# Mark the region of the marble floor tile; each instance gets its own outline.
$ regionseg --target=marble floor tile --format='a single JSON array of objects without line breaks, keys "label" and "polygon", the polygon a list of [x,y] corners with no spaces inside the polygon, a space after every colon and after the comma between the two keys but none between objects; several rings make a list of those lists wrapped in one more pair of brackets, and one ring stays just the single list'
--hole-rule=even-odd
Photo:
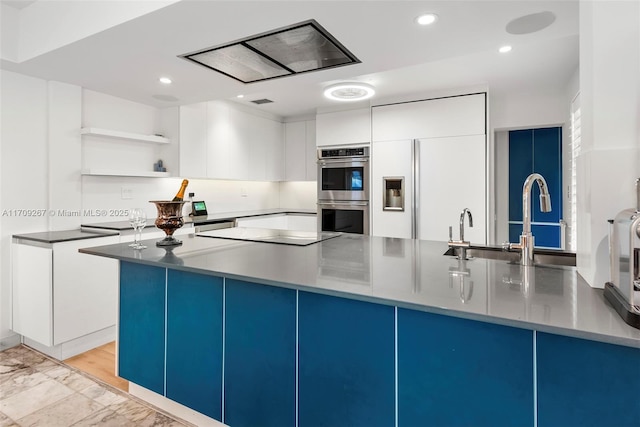
[{"label": "marble floor tile", "polygon": [[125,401],[127,398],[121,395],[115,393],[111,391],[105,387],[95,383],[79,392],[88,397],[105,406],[117,404]]},{"label": "marble floor tile", "polygon": [[0,382],[0,399],[5,399],[26,390],[27,389],[37,385],[50,379],[49,377],[31,368],[28,368],[15,373],[12,375],[7,377],[5,381]]},{"label": "marble floor tile", "polygon": [[154,412],[147,417],[137,421],[136,424],[139,427],[184,427],[184,424],[178,422],[158,412]]},{"label": "marble floor tile", "polygon": [[14,358],[5,359],[0,362],[0,384],[9,381],[13,380],[16,375],[19,376],[24,374],[26,370],[32,369],[29,365],[22,362]]},{"label": "marble floor tile", "polygon": [[125,417],[111,410],[104,408],[73,424],[67,424],[71,427],[137,427],[135,423],[129,420]]},{"label": "marble floor tile", "polygon": [[6,415],[1,412],[0,413],[0,427],[18,427],[18,424],[17,424]]},{"label": "marble floor tile", "polygon": [[62,427],[76,426],[81,427],[91,426],[110,427],[177,427],[190,425],[163,413],[123,391],[113,387],[62,363],[47,357],[25,346],[19,346],[0,352],[0,427],[23,427],[27,426]]},{"label": "marble floor tile", "polygon": [[17,422],[21,427],[56,426],[67,426],[75,423],[104,408],[104,406],[78,393],[75,393],[69,396],[43,408],[27,416],[17,420]]},{"label": "marble floor tile", "polygon": [[141,404],[131,399],[128,399],[120,403],[114,404],[107,407],[108,408],[115,411],[115,412],[124,416],[131,421],[137,422],[149,416],[154,411],[148,407]]},{"label": "marble floor tile", "polygon": [[73,394],[73,390],[52,379],[48,380],[5,399],[0,400],[0,412],[2,412],[14,420],[17,420],[55,402]]}]

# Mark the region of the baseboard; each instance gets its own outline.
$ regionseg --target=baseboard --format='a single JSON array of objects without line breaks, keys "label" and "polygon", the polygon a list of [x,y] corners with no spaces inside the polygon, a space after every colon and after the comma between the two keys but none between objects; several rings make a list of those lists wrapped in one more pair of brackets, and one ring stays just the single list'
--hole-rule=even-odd
[{"label": "baseboard", "polygon": [[62,361],[69,358],[105,344],[116,340],[116,325],[86,335],[54,346],[46,346],[28,338],[24,337],[23,343],[28,346],[55,359]]},{"label": "baseboard", "polygon": [[6,349],[17,346],[21,344],[21,335],[17,334],[14,334],[7,337],[4,337],[0,339],[0,351],[6,350]]},{"label": "baseboard", "polygon": [[170,414],[200,427],[228,427],[227,425],[204,415],[194,410],[147,389],[129,381],[129,394],[130,394]]}]

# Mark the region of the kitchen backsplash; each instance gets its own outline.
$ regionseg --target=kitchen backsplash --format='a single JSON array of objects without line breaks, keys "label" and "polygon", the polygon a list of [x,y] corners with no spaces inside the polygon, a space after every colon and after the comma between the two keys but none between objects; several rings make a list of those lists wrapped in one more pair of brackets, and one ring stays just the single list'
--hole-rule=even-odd
[{"label": "kitchen backsplash", "polygon": [[[268,182],[208,180],[191,179],[186,194],[193,192],[196,200],[205,200],[209,213],[281,208],[316,209],[316,182]],[[119,211],[137,207],[143,208],[149,217],[156,215],[155,207],[148,201],[168,199],[172,198],[181,182],[182,178],[95,177],[86,175],[82,179],[82,197],[83,223],[92,223],[127,220]],[[106,210],[107,216],[102,216]]]}]

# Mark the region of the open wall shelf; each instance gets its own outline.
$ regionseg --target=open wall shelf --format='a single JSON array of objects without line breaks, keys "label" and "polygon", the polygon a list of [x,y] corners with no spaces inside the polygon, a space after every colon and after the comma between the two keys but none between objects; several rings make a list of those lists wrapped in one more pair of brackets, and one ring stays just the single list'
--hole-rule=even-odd
[{"label": "open wall shelf", "polygon": [[171,143],[169,139],[161,136],[153,135],[146,135],[126,132],[96,128],[82,128],[80,132],[82,135],[106,137],[120,139],[125,139],[146,142],[161,144],[166,144]]}]

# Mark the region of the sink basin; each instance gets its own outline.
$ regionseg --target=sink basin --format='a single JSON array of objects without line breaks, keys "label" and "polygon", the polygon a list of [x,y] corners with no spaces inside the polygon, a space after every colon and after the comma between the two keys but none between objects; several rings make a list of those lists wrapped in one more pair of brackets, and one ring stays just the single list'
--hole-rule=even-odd
[{"label": "sink basin", "polygon": [[[505,261],[516,264],[520,262],[520,253],[516,251],[510,251],[497,247],[475,246],[470,246],[466,251],[468,258],[479,258]],[[534,249],[534,265],[551,265],[576,266],[576,260],[575,253],[566,252],[558,250],[546,249]],[[450,248],[442,255],[451,256],[457,256],[456,248]]]}]

